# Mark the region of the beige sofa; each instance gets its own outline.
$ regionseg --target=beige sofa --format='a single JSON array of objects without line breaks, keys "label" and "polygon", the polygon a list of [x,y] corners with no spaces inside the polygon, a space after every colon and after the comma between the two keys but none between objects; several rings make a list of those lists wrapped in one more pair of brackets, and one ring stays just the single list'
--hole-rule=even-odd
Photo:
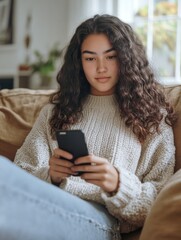
[{"label": "beige sofa", "polygon": [[[175,173],[164,188],[159,194],[145,222],[143,229],[132,234],[124,235],[124,239],[157,240],[167,239],[172,240],[181,239],[181,170],[179,170],[181,167],[181,85],[177,86],[165,87],[165,90],[175,107],[179,117],[176,125],[173,130],[174,130],[176,150],[176,162]],[[8,158],[13,161],[16,152],[23,142],[26,136],[30,131],[35,120],[38,115],[41,108],[48,102],[50,94],[52,94],[54,90],[41,90],[17,89],[9,90],[5,89],[0,91],[0,155],[6,156]]]}]

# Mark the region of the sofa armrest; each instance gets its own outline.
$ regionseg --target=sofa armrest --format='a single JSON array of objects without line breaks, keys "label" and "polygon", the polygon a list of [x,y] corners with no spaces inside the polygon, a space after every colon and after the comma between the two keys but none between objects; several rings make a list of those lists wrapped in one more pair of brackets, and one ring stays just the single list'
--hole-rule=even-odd
[{"label": "sofa armrest", "polygon": [[40,90],[22,89],[15,89],[7,90],[9,89],[4,89],[0,91],[0,146],[0,154],[8,158],[13,161],[17,150],[22,144],[25,138],[31,129],[39,113],[43,106],[49,102],[49,99],[54,90]]},{"label": "sofa armrest", "polygon": [[181,225],[180,227],[181,220],[181,169],[175,173],[167,183],[163,189],[162,189],[153,205],[151,210],[145,222],[140,238],[140,240],[181,240]]}]

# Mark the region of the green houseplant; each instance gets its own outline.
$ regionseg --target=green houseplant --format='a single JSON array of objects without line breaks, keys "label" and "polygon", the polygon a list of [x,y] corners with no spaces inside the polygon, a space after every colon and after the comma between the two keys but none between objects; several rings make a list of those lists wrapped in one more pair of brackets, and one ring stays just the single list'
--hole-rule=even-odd
[{"label": "green houseplant", "polygon": [[61,59],[62,54],[63,50],[59,49],[57,44],[55,44],[49,51],[46,57],[40,51],[36,50],[34,51],[35,59],[35,60],[31,65],[32,74],[37,73],[38,73],[41,79],[41,85],[44,86],[49,86],[51,82],[53,73],[56,69],[56,65],[57,61]]}]

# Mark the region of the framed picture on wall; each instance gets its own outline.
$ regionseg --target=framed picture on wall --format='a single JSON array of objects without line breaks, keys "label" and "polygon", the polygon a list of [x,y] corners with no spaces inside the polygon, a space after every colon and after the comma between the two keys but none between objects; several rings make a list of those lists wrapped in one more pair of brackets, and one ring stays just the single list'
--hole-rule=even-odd
[{"label": "framed picture on wall", "polygon": [[13,43],[13,16],[14,4],[14,0],[0,0],[0,44],[2,45],[6,44],[10,44]]}]

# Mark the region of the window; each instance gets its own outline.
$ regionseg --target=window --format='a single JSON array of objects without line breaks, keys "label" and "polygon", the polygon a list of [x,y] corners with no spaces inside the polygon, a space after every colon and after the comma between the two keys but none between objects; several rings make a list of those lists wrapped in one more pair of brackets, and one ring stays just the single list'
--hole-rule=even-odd
[{"label": "window", "polygon": [[160,0],[129,0],[125,1],[121,0],[118,0],[118,17],[123,20],[131,24],[134,29],[140,37],[146,49],[148,57],[159,77],[161,82],[165,84],[181,84],[181,0],[166,0],[168,1]]}]

